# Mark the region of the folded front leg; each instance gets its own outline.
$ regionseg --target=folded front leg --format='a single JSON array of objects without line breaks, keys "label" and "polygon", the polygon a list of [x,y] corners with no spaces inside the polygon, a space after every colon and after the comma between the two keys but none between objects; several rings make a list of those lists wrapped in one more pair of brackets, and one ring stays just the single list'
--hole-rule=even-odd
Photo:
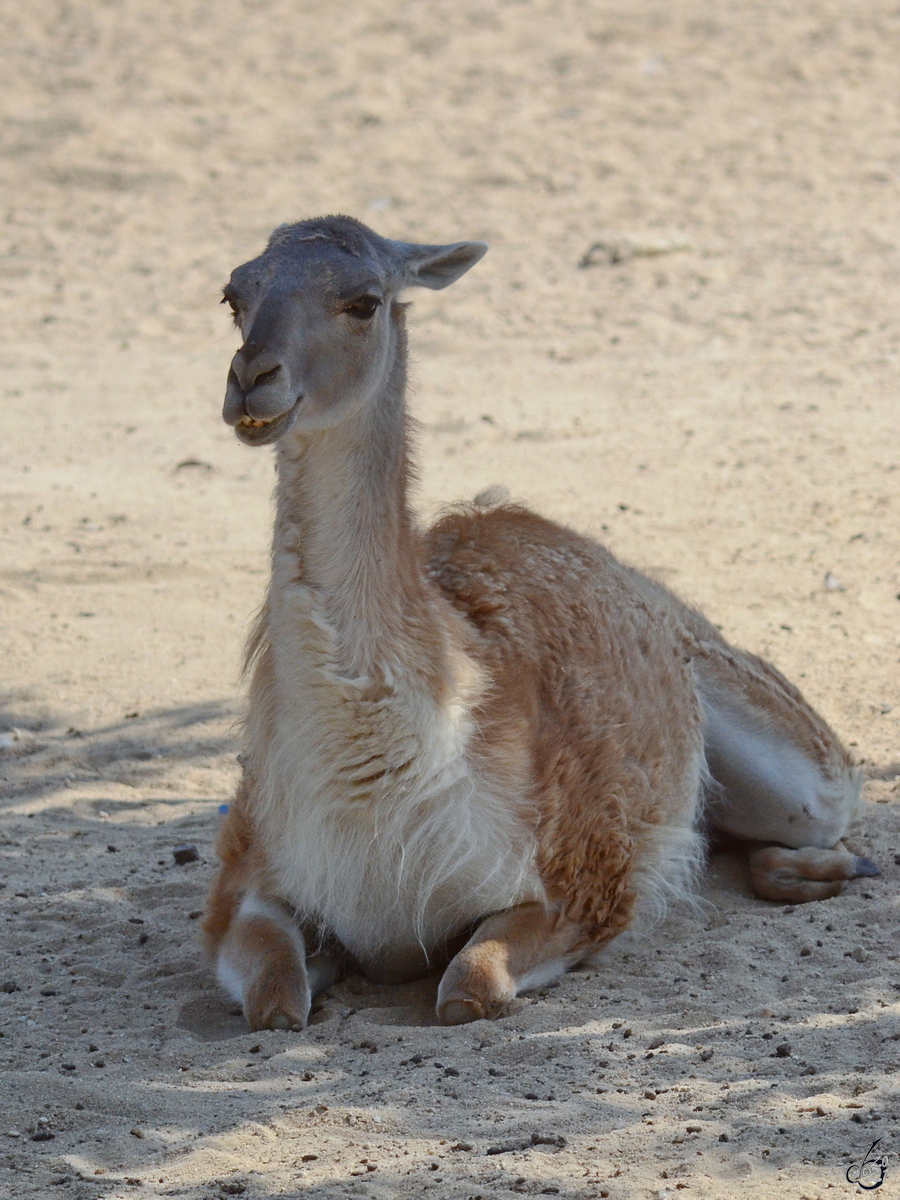
[{"label": "folded front leg", "polygon": [[312,997],[338,979],[342,968],[336,955],[324,950],[307,960],[304,938],[293,916],[278,903],[251,893],[244,897],[218,948],[217,969],[219,980],[241,1005],[251,1029],[301,1030],[306,1028]]},{"label": "folded front leg", "polygon": [[449,964],[439,986],[437,1005],[438,1018],[445,1024],[459,1024],[482,1018],[496,1018],[517,993],[551,982],[577,962],[581,955],[573,950],[580,937],[580,928],[556,911],[532,902],[488,917],[479,926],[468,942]]}]

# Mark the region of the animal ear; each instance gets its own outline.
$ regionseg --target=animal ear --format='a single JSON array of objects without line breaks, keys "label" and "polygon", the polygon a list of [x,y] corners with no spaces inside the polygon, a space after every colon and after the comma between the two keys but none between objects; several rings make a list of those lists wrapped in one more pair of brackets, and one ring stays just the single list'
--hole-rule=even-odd
[{"label": "animal ear", "polygon": [[443,246],[407,245],[404,265],[406,272],[405,285],[410,286],[421,286],[436,290],[442,289],[452,284],[480,260],[489,248],[486,242],[474,241],[455,243]]}]

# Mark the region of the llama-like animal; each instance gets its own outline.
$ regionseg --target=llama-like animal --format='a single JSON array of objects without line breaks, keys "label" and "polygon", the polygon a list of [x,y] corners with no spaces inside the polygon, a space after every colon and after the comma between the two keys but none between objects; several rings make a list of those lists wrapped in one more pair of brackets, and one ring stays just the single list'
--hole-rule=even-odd
[{"label": "llama-like animal", "polygon": [[517,506],[473,505],[421,532],[409,508],[404,288],[445,288],[482,258],[485,244],[415,245],[384,239],[350,217],[327,217],[278,228],[261,256],[235,270],[224,292],[244,339],[229,372],[223,418],[249,446],[277,442],[277,507],[269,593],[249,646],[252,671],[242,784],[220,831],[220,868],[209,902],[204,931],[222,983],[238,999],[252,1028],[303,1028],[313,996],[350,968],[380,982],[408,980],[445,961],[437,1013],[446,1024],[498,1015],[513,996],[593,957],[647,905],[686,891],[702,857],[705,827],[765,844],[752,858],[753,885],[763,897],[799,902],[836,895],[846,879],[878,870],[839,845],[858,803],[860,779],[835,735],[773,666],[729,646],[708,622],[659,585],[615,560],[601,545]]}]

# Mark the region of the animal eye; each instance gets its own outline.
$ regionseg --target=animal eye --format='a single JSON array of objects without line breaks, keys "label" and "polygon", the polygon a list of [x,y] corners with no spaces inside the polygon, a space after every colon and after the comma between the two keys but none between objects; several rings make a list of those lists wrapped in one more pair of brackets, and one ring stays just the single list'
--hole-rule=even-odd
[{"label": "animal eye", "polygon": [[372,295],[362,295],[345,306],[344,310],[348,315],[361,320],[367,320],[372,317],[380,306],[382,302],[379,297]]},{"label": "animal eye", "polygon": [[240,321],[240,315],[238,307],[235,301],[227,295],[224,295],[220,303],[223,304],[227,304],[230,308],[233,320],[235,325],[239,327]]}]

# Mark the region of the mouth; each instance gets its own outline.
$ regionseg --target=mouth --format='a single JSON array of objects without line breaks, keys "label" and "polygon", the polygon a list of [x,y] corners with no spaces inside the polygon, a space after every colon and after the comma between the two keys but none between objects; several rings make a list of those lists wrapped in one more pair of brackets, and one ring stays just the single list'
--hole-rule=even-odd
[{"label": "mouth", "polygon": [[258,446],[272,443],[285,434],[293,423],[302,400],[301,395],[290,410],[270,419],[257,419],[244,414],[234,427],[237,437],[247,445]]}]

